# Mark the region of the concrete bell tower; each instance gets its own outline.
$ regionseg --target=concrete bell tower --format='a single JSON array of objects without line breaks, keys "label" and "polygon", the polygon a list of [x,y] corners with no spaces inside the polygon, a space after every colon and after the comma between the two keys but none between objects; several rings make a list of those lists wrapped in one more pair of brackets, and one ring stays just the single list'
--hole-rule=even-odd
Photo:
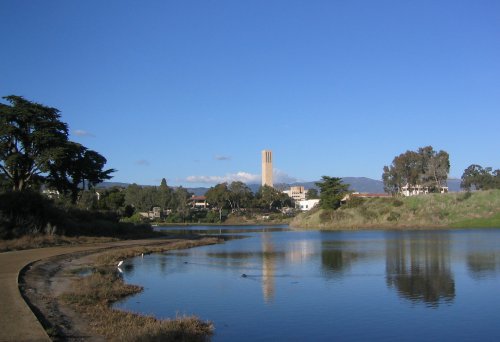
[{"label": "concrete bell tower", "polygon": [[268,150],[263,150],[262,153],[262,186],[266,185],[272,187],[273,187],[273,172],[272,155],[272,151]]}]

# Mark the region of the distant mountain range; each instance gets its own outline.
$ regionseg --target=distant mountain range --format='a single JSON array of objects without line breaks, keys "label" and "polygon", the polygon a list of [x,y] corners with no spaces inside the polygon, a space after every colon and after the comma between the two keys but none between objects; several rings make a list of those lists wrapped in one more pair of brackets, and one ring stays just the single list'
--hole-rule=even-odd
[{"label": "distant mountain range", "polygon": [[[343,182],[350,185],[349,190],[357,192],[368,193],[384,193],[383,181],[364,177],[342,177]],[[298,183],[286,184],[276,184],[275,187],[279,189],[286,189],[292,186],[303,186],[307,189],[317,189],[316,182],[296,182]],[[128,187],[129,183],[111,182],[104,182],[98,185],[98,188],[124,187]],[[460,191],[460,179],[448,179],[449,192],[456,192]],[[197,196],[204,195],[209,188],[205,187],[197,187],[195,188],[185,188],[190,192]],[[258,191],[260,184],[248,184],[248,186],[254,193]]]}]

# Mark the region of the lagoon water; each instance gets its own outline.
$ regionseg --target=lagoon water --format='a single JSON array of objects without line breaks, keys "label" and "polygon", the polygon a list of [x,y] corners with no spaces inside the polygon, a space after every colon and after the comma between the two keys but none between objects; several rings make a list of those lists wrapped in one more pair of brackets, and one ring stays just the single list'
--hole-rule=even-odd
[{"label": "lagoon water", "polygon": [[[230,227],[232,233],[239,230],[248,238],[229,241],[223,244],[169,252],[130,259],[125,262],[123,276],[126,282],[144,286],[144,292],[116,304],[118,308],[165,318],[185,314],[193,314],[215,323],[215,341],[500,341],[500,229],[471,230],[318,232],[258,227]],[[216,227],[215,231],[223,234],[228,227]],[[202,231],[214,231],[214,227],[196,228]]]}]

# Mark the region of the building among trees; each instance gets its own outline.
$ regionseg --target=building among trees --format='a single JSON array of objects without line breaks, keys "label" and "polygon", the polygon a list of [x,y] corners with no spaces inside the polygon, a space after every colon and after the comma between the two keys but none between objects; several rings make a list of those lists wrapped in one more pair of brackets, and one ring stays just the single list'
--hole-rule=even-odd
[{"label": "building among trees", "polygon": [[305,186],[291,186],[289,190],[286,190],[282,192],[286,194],[295,201],[305,201],[307,192],[304,187]]}]

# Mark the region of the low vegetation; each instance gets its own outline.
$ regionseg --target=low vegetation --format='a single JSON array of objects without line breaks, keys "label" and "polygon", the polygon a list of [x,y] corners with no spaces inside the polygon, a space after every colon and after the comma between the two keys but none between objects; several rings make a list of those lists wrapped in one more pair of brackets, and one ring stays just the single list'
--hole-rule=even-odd
[{"label": "low vegetation", "polygon": [[322,229],[348,229],[371,228],[407,228],[488,227],[500,227],[500,190],[440,194],[431,194],[409,197],[357,199],[336,210],[318,209],[299,215],[290,224],[295,227]]},{"label": "low vegetation", "polygon": [[103,237],[72,237],[57,235],[51,235],[38,234],[34,235],[26,235],[17,239],[4,240],[0,240],[0,252],[38,248],[66,245],[75,245],[99,243],[117,241],[117,238]]},{"label": "low vegetation", "polygon": [[90,275],[79,279],[72,284],[70,291],[62,295],[61,299],[81,314],[89,321],[90,328],[94,333],[104,336],[107,340],[126,341],[207,341],[213,333],[213,325],[194,316],[183,316],[172,319],[160,320],[150,316],[143,316],[133,313],[115,310],[110,307],[113,302],[130,295],[140,292],[142,288],[138,286],[125,284],[117,272],[115,265],[118,260],[139,255],[164,251],[217,243],[221,241],[215,238],[206,238],[198,240],[175,240],[155,246],[142,246],[109,251],[98,255],[94,265],[94,272]]}]

